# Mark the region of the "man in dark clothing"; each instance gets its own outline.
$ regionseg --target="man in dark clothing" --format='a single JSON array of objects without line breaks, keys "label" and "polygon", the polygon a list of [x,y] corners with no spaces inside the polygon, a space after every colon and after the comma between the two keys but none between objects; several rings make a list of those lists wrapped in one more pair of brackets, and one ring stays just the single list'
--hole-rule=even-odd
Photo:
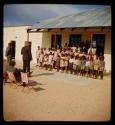
[{"label": "man in dark clothing", "polygon": [[21,53],[23,56],[23,70],[24,72],[28,72],[29,73],[29,77],[31,73],[30,72],[30,61],[32,60],[31,47],[30,49],[29,42],[27,40],[25,43],[25,46],[22,48]]},{"label": "man in dark clothing", "polygon": [[12,59],[13,55],[13,51],[11,45],[11,43],[8,43],[8,47],[6,48],[5,55],[7,58],[7,67],[9,65]]}]

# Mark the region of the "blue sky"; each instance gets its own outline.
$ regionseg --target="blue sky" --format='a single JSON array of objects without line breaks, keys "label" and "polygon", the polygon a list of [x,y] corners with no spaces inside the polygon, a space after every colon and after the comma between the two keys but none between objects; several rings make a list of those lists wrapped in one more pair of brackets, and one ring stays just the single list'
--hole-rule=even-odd
[{"label": "blue sky", "polygon": [[86,10],[87,9],[95,8],[100,6],[104,6],[102,5],[81,5],[75,4],[77,5],[73,4],[7,4],[5,5],[4,6],[4,25],[16,25],[35,24],[35,23],[45,19],[58,17],[67,15],[73,13],[75,13]]}]

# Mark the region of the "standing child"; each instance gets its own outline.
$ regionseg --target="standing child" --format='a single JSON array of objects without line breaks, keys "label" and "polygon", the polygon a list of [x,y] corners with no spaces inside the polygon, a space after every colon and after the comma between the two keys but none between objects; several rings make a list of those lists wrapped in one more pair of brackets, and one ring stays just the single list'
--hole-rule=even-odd
[{"label": "standing child", "polygon": [[65,72],[67,73],[68,68],[68,64],[69,58],[67,52],[65,55],[65,61],[64,59],[65,67]]},{"label": "standing child", "polygon": [[87,56],[86,61],[85,67],[86,75],[88,78],[89,76],[90,63],[89,58]]},{"label": "standing child", "polygon": [[89,75],[90,77],[94,76],[94,60],[92,55],[89,55],[90,66],[89,69]]},{"label": "standing child", "polygon": [[53,60],[54,62],[53,67],[55,70],[56,66],[56,62],[58,54],[57,50],[55,48],[54,53]]},{"label": "standing child", "polygon": [[58,55],[56,60],[56,64],[57,72],[59,72],[60,64],[60,56]]},{"label": "standing child", "polygon": [[45,68],[46,71],[48,67],[48,55],[46,55],[48,54],[44,55],[44,60],[43,64]]},{"label": "standing child", "polygon": [[41,65],[39,63],[40,51],[40,46],[38,46],[36,53],[37,65],[35,66]]},{"label": "standing child", "polygon": [[71,55],[69,61],[69,70],[72,75],[73,69],[73,67],[74,57],[75,56]]},{"label": "standing child", "polygon": [[64,54],[61,54],[60,64],[61,72],[64,72],[64,65],[65,67],[64,62],[65,57]]},{"label": "standing child", "polygon": [[104,56],[103,58],[102,56],[99,60],[99,74],[101,81],[103,78],[103,73],[105,66]]},{"label": "standing child", "polygon": [[76,74],[78,75],[80,73],[80,69],[81,61],[79,55],[76,57]]},{"label": "standing child", "polygon": [[85,74],[85,67],[86,61],[85,56],[82,56],[81,59],[81,75],[84,76]]},{"label": "standing child", "polygon": [[98,76],[99,64],[99,60],[97,55],[96,58],[94,61],[94,78],[96,78],[97,80]]},{"label": "standing child", "polygon": [[48,65],[49,71],[51,71],[53,66],[53,55],[51,51],[48,59]]},{"label": "standing child", "polygon": [[41,68],[43,65],[43,63],[44,55],[42,50],[39,58],[40,66]]},{"label": "standing child", "polygon": [[75,76],[76,73],[76,64],[77,56],[74,56],[73,65],[73,70]]}]

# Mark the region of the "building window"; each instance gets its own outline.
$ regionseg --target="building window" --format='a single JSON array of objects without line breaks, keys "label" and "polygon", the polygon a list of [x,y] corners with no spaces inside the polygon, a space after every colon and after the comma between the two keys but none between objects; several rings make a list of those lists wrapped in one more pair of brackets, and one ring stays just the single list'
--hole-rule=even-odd
[{"label": "building window", "polygon": [[70,47],[80,45],[81,43],[81,34],[70,34],[69,41],[69,45]]}]

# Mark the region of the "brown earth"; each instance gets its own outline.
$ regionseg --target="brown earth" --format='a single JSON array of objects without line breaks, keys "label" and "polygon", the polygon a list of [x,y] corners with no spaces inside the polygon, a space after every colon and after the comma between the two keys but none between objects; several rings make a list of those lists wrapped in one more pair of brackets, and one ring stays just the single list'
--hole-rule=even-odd
[{"label": "brown earth", "polygon": [[[54,69],[53,71],[49,71],[42,69],[40,69],[34,65],[31,65],[33,72],[32,77],[28,78],[37,82],[35,86],[33,86],[33,89],[27,88],[23,89],[22,87],[19,87],[15,89],[14,86],[11,86],[10,83],[6,83],[3,88],[3,104],[4,116],[4,120],[9,121],[42,121],[106,121],[110,120],[111,116],[111,75],[106,75],[103,80],[97,80],[95,79],[78,76],[62,73],[57,73]],[[21,67],[21,64],[17,64],[18,67]]]}]

